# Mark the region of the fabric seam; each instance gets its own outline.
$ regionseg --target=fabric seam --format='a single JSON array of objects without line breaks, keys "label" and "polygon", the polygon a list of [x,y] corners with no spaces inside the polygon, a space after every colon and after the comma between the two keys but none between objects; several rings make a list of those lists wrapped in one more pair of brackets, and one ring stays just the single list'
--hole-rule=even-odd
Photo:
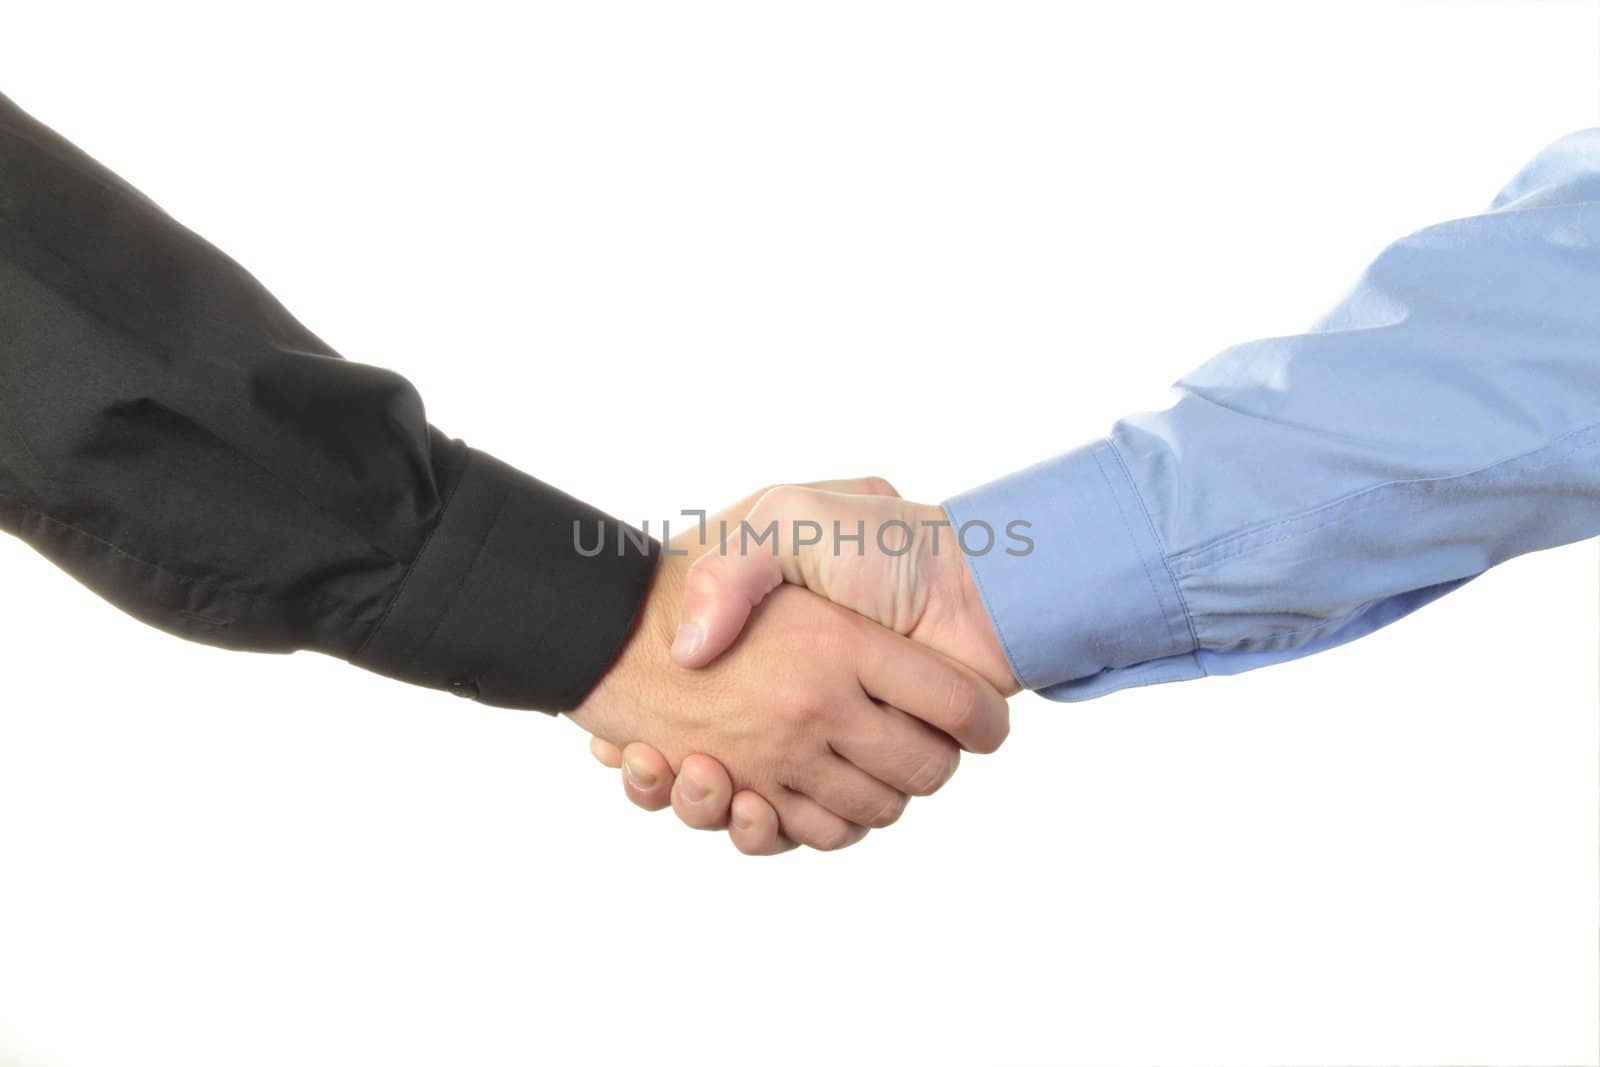
[{"label": "fabric seam", "polygon": [[[997,614],[992,605],[981,571],[968,560],[967,565],[972,575],[985,611],[996,633],[1013,674],[1024,688],[1031,690],[1036,688],[1024,678],[1005,631],[998,621]],[[959,531],[960,525],[954,508],[948,503],[943,507],[955,530]],[[958,532],[957,538],[958,552],[960,549]]]},{"label": "fabric seam", "polygon": [[1199,647],[1197,634],[1187,599],[1168,559],[1168,553],[1150,514],[1148,507],[1115,441],[1108,437],[1104,440],[1116,461],[1138,505],[1163,566],[1178,600],[1189,636],[1190,646],[1187,651],[1191,653]]},{"label": "fabric seam", "polygon": [[490,519],[483,528],[484,532],[475,549],[473,557],[463,569],[461,580],[455,583],[448,601],[435,615],[433,623],[414,651],[416,655],[427,649],[458,600],[467,577],[472,575],[486,551],[490,539],[503,513],[510,492],[509,487],[500,497]]},{"label": "fabric seam", "polygon": [[144,559],[93,533],[49,515],[12,494],[0,492],[0,500],[10,501],[15,508],[50,525],[70,532],[91,541],[111,553],[140,565],[180,585],[205,589],[220,595],[253,601],[278,604],[302,604],[310,608],[327,611],[357,625],[373,625],[372,621],[352,614],[347,607],[327,599],[305,600],[230,588],[210,580],[182,574],[152,561]]},{"label": "fabric seam", "polygon": [[1125,508],[1118,498],[1115,487],[1096,448],[1090,453],[1102,478],[1105,483],[1127,538],[1132,547],[1146,578],[1153,600],[1160,611],[1163,623],[1172,637],[1172,629],[1170,615],[1160,595],[1159,588],[1128,518]]},{"label": "fabric seam", "polygon": [[462,472],[440,512],[438,520],[429,532],[415,558],[402,577],[382,614],[370,632],[349,660],[354,664],[362,658],[370,645],[384,629],[403,593],[426,557],[435,537],[445,524],[457,495],[466,477],[471,458],[470,452],[462,467]]},{"label": "fabric seam", "polygon": [[[1537,457],[1560,450],[1563,455],[1581,446],[1568,444],[1570,440],[1600,430],[1600,419],[1566,432],[1536,448],[1457,474],[1426,478],[1391,480],[1356,491],[1326,503],[1178,554],[1172,558],[1172,565],[1189,574],[1225,561],[1237,559],[1267,547],[1310,534],[1345,521],[1366,508],[1379,505],[1378,494],[1389,490],[1438,485],[1477,477],[1518,462]],[[1243,544],[1252,539],[1330,512],[1336,512],[1315,525],[1286,532],[1255,543]]]}]

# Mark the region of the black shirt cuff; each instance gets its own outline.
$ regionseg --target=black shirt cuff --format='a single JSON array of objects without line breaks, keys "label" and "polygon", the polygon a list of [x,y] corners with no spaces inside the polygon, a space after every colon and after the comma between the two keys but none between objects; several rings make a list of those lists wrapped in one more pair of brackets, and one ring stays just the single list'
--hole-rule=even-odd
[{"label": "black shirt cuff", "polygon": [[559,712],[577,707],[604,674],[626,640],[652,580],[661,545],[603,513],[483,453],[467,448],[464,467],[439,523],[407,575],[385,617],[350,662],[383,675],[505,707]]}]

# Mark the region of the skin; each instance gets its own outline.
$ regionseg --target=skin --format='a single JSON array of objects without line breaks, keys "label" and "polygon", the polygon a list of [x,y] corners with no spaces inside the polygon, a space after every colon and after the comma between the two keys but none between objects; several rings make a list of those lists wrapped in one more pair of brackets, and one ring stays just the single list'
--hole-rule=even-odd
[{"label": "skin", "polygon": [[[1010,695],[1019,689],[943,509],[900,500],[888,483],[873,479],[862,493],[845,484],[780,487],[758,495],[744,516],[752,529],[760,531],[777,519],[780,542],[776,554],[765,545],[740,551],[734,534],[724,552],[710,552],[698,559],[686,577],[683,619],[674,639],[673,659],[691,669],[707,668],[738,640],[752,617],[786,586],[802,586],[972,668],[999,692]],[[597,743],[593,754],[606,766],[623,768],[625,792],[636,805],[654,811],[670,805],[684,823],[696,829],[728,830],[735,847],[750,855],[771,855],[807,842],[786,832],[787,824],[762,795],[740,788],[718,760],[696,752],[673,765],[653,746],[635,741],[625,745]],[[861,552],[834,552],[827,538],[817,546],[795,543],[795,520],[815,522],[830,531],[835,520],[848,532],[862,522],[869,534]],[[884,552],[873,530],[910,531],[910,538],[886,536]]]},{"label": "skin", "polygon": [[[798,589],[778,589],[751,614],[734,648],[703,668],[689,671],[673,663],[670,653],[679,625],[690,558],[663,558],[634,633],[610,671],[571,718],[596,738],[595,755],[627,768],[625,787],[633,801],[653,810],[674,801],[690,825],[760,824],[748,828],[765,849],[775,847],[778,838],[829,851],[855,843],[871,828],[888,826],[900,817],[910,796],[931,794],[946,782],[958,766],[960,750],[994,751],[1010,728],[1004,697],[970,670],[865,618]],[[703,772],[709,785],[730,791],[719,812],[703,813],[711,793],[700,794]],[[703,552],[693,531],[674,542],[674,548]],[[735,806],[730,793],[749,794]]]},{"label": "skin", "polygon": [[[709,552],[694,562],[686,583],[683,620],[672,651],[675,662],[690,669],[711,665],[737,638],[753,610],[784,583],[802,587],[972,667],[1000,692],[1014,693],[1019,689],[943,508],[908,502],[889,491],[863,495],[815,486],[783,486],[760,493],[744,522],[757,532],[775,524],[777,543],[774,550],[731,533],[721,552]],[[821,530],[866,531],[861,546],[845,545],[836,551],[828,536],[813,545],[795,537],[796,523],[811,523]]]}]

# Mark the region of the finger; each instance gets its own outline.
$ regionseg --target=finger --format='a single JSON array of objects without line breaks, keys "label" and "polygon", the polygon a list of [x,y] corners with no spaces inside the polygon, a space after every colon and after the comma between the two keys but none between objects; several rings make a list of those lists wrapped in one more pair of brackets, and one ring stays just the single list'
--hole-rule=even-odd
[{"label": "finger", "polygon": [[[784,581],[802,585],[823,596],[837,600],[829,584],[824,533],[830,522],[839,527],[883,529],[878,522],[898,506],[881,502],[894,488],[878,479],[864,479],[855,484],[883,489],[875,495],[847,494],[807,487],[781,486],[766,492],[743,519],[744,524],[724,532],[724,542],[695,561],[685,576],[680,626],[671,652],[674,663],[694,670],[711,663],[735,642],[756,606]],[[887,625],[896,621],[880,614],[875,597],[868,601],[847,598],[842,605]],[[899,598],[890,597],[891,607],[900,603]]]},{"label": "finger", "polygon": [[617,746],[597,736],[592,736],[590,742],[591,753],[602,764],[612,769],[620,769],[622,765],[622,751]]},{"label": "finger", "polygon": [[782,834],[778,813],[765,798],[754,792],[746,790],[735,794],[730,809],[730,839],[737,849],[746,855],[757,856],[776,855],[798,847],[796,843]]},{"label": "finger", "polygon": [[[797,488],[814,489],[843,494],[900,497],[899,493],[891,483],[885,479],[873,476],[860,478],[825,480],[802,483],[793,483]],[[790,483],[768,485],[735,504],[721,514],[746,515],[761,498],[774,489],[784,487]],[[703,535],[699,543],[705,544]]]},{"label": "finger", "polygon": [[686,757],[680,767],[671,795],[672,807],[682,822],[694,829],[707,830],[720,830],[728,826],[733,790],[731,778],[720,762],[708,756],[696,754]]},{"label": "finger", "polygon": [[869,828],[885,828],[897,821],[903,813],[909,798],[868,774],[844,758],[830,754],[821,759],[811,761],[797,771],[795,779],[784,784],[805,794],[842,820]]},{"label": "finger", "polygon": [[622,751],[622,767],[625,793],[635,805],[648,811],[657,811],[669,806],[674,777],[670,765],[658,751],[647,745],[636,742],[628,745]]},{"label": "finger", "polygon": [[696,669],[708,665],[733,644],[743,629],[756,605],[785,580],[779,556],[759,551],[753,554],[731,553],[725,549],[708,552],[691,565],[684,580],[682,620],[671,650],[672,661],[683,668]]},{"label": "finger", "polygon": [[900,497],[899,493],[892,484],[885,479],[876,476],[845,480],[828,480],[805,483],[801,483],[800,487],[850,495],[864,495]]},{"label": "finger", "polygon": [[878,704],[877,714],[856,717],[829,742],[839,755],[887,786],[911,796],[930,796],[948,782],[959,766],[961,749],[949,735],[896,708]]},{"label": "finger", "polygon": [[1004,697],[971,672],[949,660],[863,619],[857,628],[863,650],[858,661],[858,675],[865,690],[878,701],[899,708],[947,734],[971,752],[988,753],[998,749],[1009,734],[1009,709]]},{"label": "finger", "polygon": [[809,797],[790,789],[783,789],[773,803],[779,815],[781,832],[795,842],[820,851],[832,851],[849,847],[867,836],[867,828],[846,821],[825,808]]}]

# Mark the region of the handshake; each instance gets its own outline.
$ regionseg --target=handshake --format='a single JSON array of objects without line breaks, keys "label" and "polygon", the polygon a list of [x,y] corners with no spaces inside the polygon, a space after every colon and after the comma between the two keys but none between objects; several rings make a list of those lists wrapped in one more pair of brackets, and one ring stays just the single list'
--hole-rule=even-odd
[{"label": "handshake", "polygon": [[593,735],[591,749],[602,764],[621,769],[628,798],[647,811],[672,806],[683,822],[696,829],[728,829],[734,845],[749,855],[775,854],[802,845],[826,851],[846,847],[900,818],[910,798],[937,792],[957,770],[961,751],[993,753],[1010,731],[1006,698],[1019,689],[964,558],[960,537],[940,508],[903,501],[886,481],[874,478],[768,489],[669,544],[632,637],[611,669],[571,718]]}]

